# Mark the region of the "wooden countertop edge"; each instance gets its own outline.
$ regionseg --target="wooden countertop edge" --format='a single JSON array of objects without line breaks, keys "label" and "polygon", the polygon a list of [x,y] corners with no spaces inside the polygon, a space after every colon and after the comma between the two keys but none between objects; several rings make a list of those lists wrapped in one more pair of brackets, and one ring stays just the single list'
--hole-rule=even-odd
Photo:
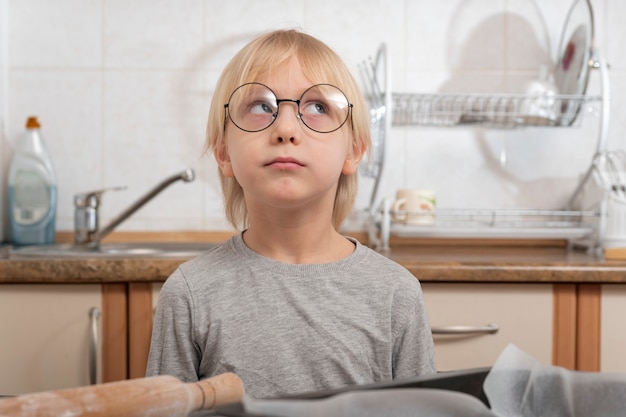
[{"label": "wooden countertop edge", "polygon": [[87,259],[63,259],[41,258],[36,260],[30,259],[22,259],[0,260],[0,283],[105,283],[128,282],[156,282],[163,281],[182,263],[188,259],[128,258]]},{"label": "wooden countertop edge", "polygon": [[[436,249],[432,247],[432,240],[414,239],[394,243],[398,244],[387,256],[404,266],[422,282],[563,283],[626,283],[626,259],[616,260],[598,259],[583,255],[569,256],[562,242],[521,242],[518,248],[509,248],[510,253],[526,253],[532,247],[539,252],[554,251],[562,255],[542,258],[531,255],[505,257],[493,255],[494,249],[500,250],[504,243],[495,241],[461,242],[454,240],[446,242],[437,241]],[[10,258],[0,260],[0,283],[110,283],[133,282],[163,282],[186,258],[106,258],[76,259],[42,258],[36,259]],[[106,241],[113,242],[145,242],[149,241],[186,242],[210,242],[223,241],[232,236],[234,232],[115,232]],[[57,234],[57,243],[71,242],[71,233],[61,232]],[[365,243],[368,237],[358,233],[347,233]]]},{"label": "wooden countertop edge", "polygon": [[532,267],[516,265],[500,265],[496,266],[478,265],[463,265],[459,266],[443,265],[432,265],[413,267],[404,265],[422,282],[473,282],[496,283],[626,283],[626,267],[610,268],[575,266],[553,266],[537,265]]},{"label": "wooden countertop edge", "polygon": [[[18,259],[0,260],[0,283],[108,283],[131,282],[163,282],[185,259],[131,258],[107,259],[48,259],[26,260]],[[528,265],[511,262],[505,263],[491,263],[487,262],[473,263],[429,262],[399,262],[404,266],[422,282],[468,282],[551,283],[626,283],[626,264],[611,265],[555,264],[536,264]]]}]

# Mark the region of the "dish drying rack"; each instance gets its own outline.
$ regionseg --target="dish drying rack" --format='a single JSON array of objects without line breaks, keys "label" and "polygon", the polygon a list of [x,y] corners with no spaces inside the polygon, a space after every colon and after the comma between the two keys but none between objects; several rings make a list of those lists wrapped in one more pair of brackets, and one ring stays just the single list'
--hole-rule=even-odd
[{"label": "dish drying rack", "polygon": [[[551,96],[523,94],[454,94],[450,93],[428,94],[392,93],[394,126],[423,126],[446,127],[479,125],[482,127],[508,129],[533,126],[549,127],[568,126],[573,124],[581,108],[591,108],[592,103],[602,101],[600,96],[558,95]],[[539,110],[543,115],[532,114],[532,110]]]},{"label": "dish drying rack", "polygon": [[[566,239],[570,246],[581,246],[593,253],[600,253],[607,236],[626,241],[626,155],[607,152],[606,147],[610,108],[608,68],[601,55],[593,47],[589,48],[589,69],[599,69],[601,78],[601,94],[593,96],[583,94],[567,95],[487,94],[429,94],[391,93],[390,62],[385,43],[379,47],[375,56],[362,62],[359,67],[364,93],[370,109],[372,132],[372,152],[362,163],[360,169],[361,174],[374,180],[367,215],[367,224],[370,246],[380,251],[389,251],[390,236],[421,238],[493,238],[516,239]],[[573,126],[583,113],[598,112],[600,120],[598,144],[589,168],[582,178],[565,208],[560,210],[506,209],[437,209],[433,211],[393,211],[393,200],[388,198],[378,201],[380,180],[384,170],[387,141],[390,136],[391,126],[476,126],[507,129],[527,127],[562,127]],[[431,224],[406,224],[393,218],[407,219],[409,215],[428,215],[434,219]],[[607,213],[612,207],[615,212],[623,211],[624,215],[612,216],[612,223],[607,223]],[[615,232],[616,221],[621,228]],[[530,114],[528,109],[536,110]]]}]

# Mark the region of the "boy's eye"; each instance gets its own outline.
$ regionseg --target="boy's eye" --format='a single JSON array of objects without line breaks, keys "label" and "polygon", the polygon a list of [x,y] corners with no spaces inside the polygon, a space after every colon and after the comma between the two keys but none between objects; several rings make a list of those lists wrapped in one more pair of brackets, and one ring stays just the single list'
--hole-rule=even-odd
[{"label": "boy's eye", "polygon": [[309,102],[304,104],[302,111],[304,114],[319,115],[327,113],[327,106],[320,102]]},{"label": "boy's eye", "polygon": [[275,111],[275,106],[272,106],[270,103],[261,101],[256,101],[258,102],[252,102],[249,106],[249,113],[254,114],[268,114],[266,113],[273,114]]}]

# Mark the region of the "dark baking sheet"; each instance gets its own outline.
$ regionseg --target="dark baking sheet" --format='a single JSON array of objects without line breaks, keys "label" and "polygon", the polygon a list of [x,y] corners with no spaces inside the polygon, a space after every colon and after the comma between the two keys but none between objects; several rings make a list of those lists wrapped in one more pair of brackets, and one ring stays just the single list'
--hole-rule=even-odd
[{"label": "dark baking sheet", "polygon": [[[400,380],[370,384],[351,386],[338,389],[325,390],[281,397],[276,399],[320,399],[347,392],[361,390],[377,390],[407,388],[428,388],[448,390],[472,395],[480,400],[489,408],[489,403],[483,390],[483,383],[491,368],[487,367],[437,373],[433,375],[423,376]],[[244,408],[243,404],[239,403],[220,407],[214,410],[212,414],[227,417],[272,417],[272,416],[247,413]]]}]

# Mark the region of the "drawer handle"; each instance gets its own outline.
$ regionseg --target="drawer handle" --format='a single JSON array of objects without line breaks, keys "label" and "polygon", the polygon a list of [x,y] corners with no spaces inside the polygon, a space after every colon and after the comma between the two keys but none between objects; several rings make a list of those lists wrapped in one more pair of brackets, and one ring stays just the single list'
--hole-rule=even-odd
[{"label": "drawer handle", "polygon": [[484,326],[477,326],[455,325],[451,326],[431,327],[432,334],[443,335],[459,335],[482,334],[494,334],[498,332],[500,328],[498,324],[490,323]]},{"label": "drawer handle", "polygon": [[99,343],[99,320],[101,316],[101,311],[96,307],[92,307],[89,311],[90,323],[91,331],[89,349],[89,382],[92,386],[97,383],[99,351],[98,347]]}]

